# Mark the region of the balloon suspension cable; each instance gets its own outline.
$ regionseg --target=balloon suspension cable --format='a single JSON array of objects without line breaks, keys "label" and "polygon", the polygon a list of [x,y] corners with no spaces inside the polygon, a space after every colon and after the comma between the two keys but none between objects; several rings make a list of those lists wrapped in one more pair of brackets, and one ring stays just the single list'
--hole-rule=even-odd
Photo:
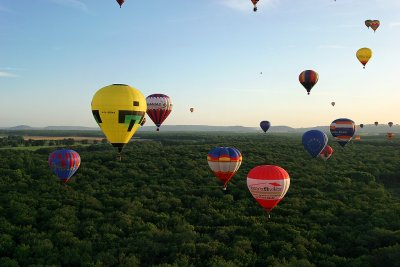
[{"label": "balloon suspension cable", "polygon": [[270,213],[271,212],[265,209],[266,215],[267,213],[267,218],[266,219],[267,221],[271,218]]}]

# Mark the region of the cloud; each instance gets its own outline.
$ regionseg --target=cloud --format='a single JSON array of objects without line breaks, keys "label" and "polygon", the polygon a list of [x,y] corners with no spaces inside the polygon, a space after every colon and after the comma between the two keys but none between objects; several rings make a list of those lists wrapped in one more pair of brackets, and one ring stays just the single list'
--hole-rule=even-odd
[{"label": "cloud", "polygon": [[88,9],[86,4],[79,0],[48,0],[51,2],[60,5],[68,7],[76,8],[77,9],[84,10],[86,11]]},{"label": "cloud", "polygon": [[15,77],[18,76],[14,74],[9,72],[0,71],[0,77]]},{"label": "cloud", "polygon": [[348,48],[348,47],[341,45],[319,45],[318,48],[327,49],[343,49]]},{"label": "cloud", "polygon": [[[241,11],[247,11],[252,10],[252,4],[250,0],[215,0],[218,4],[222,5],[231,9]],[[267,6],[273,6],[277,4],[281,0],[261,0],[257,5],[259,8]]]},{"label": "cloud", "polygon": [[400,22],[394,22],[390,23],[390,26],[393,27],[400,27]]}]

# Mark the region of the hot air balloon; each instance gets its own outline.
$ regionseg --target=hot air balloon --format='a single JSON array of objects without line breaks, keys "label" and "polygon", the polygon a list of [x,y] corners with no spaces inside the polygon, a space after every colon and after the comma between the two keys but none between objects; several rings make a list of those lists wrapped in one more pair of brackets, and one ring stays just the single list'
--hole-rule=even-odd
[{"label": "hot air balloon", "polygon": [[310,155],[314,158],[318,156],[325,147],[327,145],[328,139],[327,135],[323,132],[318,130],[312,130],[305,132],[302,137],[302,142],[304,147]]},{"label": "hot air balloon", "polygon": [[190,112],[192,112],[193,114],[194,108],[190,108]]},{"label": "hot air balloon", "polygon": [[253,6],[253,11],[256,12],[257,11],[257,7],[256,4],[257,4],[259,0],[251,0],[251,3],[252,1],[254,8]]},{"label": "hot air balloon", "polygon": [[272,165],[262,165],[254,168],[248,173],[247,178],[247,185],[249,190],[252,195],[256,200],[264,209],[268,213],[268,217],[270,217],[269,214],[276,205],[282,200],[289,188],[290,184],[290,178],[288,173],[282,168],[278,166]]},{"label": "hot air balloon", "polygon": [[360,141],[361,138],[360,135],[356,135],[354,139],[354,141]]},{"label": "hot air balloon", "polygon": [[334,151],[331,146],[327,145],[326,146],[321,152],[319,155],[321,159],[322,158],[325,161],[329,159],[332,155]]},{"label": "hot air balloon", "polygon": [[334,106],[335,106],[335,102],[331,102],[331,105]]},{"label": "hot air balloon", "polygon": [[351,120],[346,118],[341,118],[333,121],[330,126],[330,131],[332,135],[341,146],[344,147],[352,138],[355,132],[355,125],[354,121]]},{"label": "hot air balloon", "polygon": [[149,95],[146,99],[147,105],[147,113],[148,115],[157,127],[157,131],[159,131],[159,128],[172,111],[172,102],[169,96],[162,94],[151,94],[153,95]]},{"label": "hot air balloon", "polygon": [[364,126],[364,124],[360,124],[360,128],[363,128]]},{"label": "hot air balloon", "polygon": [[395,138],[395,134],[390,132],[388,132],[387,135],[387,139],[389,140],[393,140]]},{"label": "hot air balloon", "polygon": [[125,1],[126,0],[116,0],[117,2],[120,6],[120,8],[121,8]]},{"label": "hot air balloon", "polygon": [[223,190],[226,190],[227,184],[230,180],[235,174],[238,170],[241,164],[242,160],[242,156],[239,150],[235,148],[231,147],[216,147],[209,152],[207,157],[208,163],[215,176],[223,183]]},{"label": "hot air balloon", "polygon": [[314,85],[318,82],[319,77],[318,73],[312,70],[306,70],[301,73],[300,72],[299,79],[300,83],[302,84],[309,94]]},{"label": "hot air balloon", "polygon": [[269,121],[261,121],[260,124],[260,126],[264,132],[264,133],[267,132],[271,125]]},{"label": "hot air balloon", "polygon": [[121,159],[121,152],[123,148],[129,141],[142,123],[144,119],[147,106],[144,96],[139,90],[124,84],[115,84],[100,88],[93,97],[91,106],[93,116],[108,140],[114,147],[118,148],[118,158]]},{"label": "hot air balloon", "polygon": [[376,125],[374,126],[378,126],[379,123],[377,121],[373,123]]},{"label": "hot air balloon", "polygon": [[369,28],[372,20],[367,20],[366,19],[365,24],[367,27],[368,28]]},{"label": "hot air balloon", "polygon": [[370,24],[370,26],[374,31],[375,32],[380,25],[380,21],[378,20],[372,20]]},{"label": "hot air balloon", "polygon": [[364,66],[363,68],[365,69],[365,66],[368,62],[372,56],[372,50],[368,48],[362,48],[357,51],[356,56],[360,62]]},{"label": "hot air balloon", "polygon": [[390,128],[391,127],[393,126],[393,122],[389,122],[388,124]]},{"label": "hot air balloon", "polygon": [[48,162],[49,166],[52,171],[62,182],[67,183],[77,170],[79,168],[81,160],[79,154],[73,150],[61,149],[63,150],[57,150],[53,152],[49,155]]}]

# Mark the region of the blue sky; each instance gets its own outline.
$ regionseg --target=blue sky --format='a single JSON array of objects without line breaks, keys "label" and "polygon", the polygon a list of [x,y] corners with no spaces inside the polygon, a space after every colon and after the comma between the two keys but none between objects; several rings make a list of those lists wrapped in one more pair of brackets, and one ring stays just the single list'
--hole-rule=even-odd
[{"label": "blue sky", "polygon": [[[0,0],[0,126],[5,127],[23,124],[34,126],[63,125],[97,126],[89,108],[92,96],[101,87],[114,83],[126,83],[138,89],[146,96],[153,93],[163,93],[170,96],[174,104],[173,111],[164,124],[194,124],[258,126],[260,120],[269,120],[273,125],[304,126],[327,125],[336,118],[347,117],[358,123],[370,124],[375,121],[400,123],[399,111],[400,69],[400,0],[260,0],[258,11],[254,14],[250,0],[157,0],[149,1],[127,0],[121,9],[114,0]],[[307,68],[319,72],[320,80],[308,96],[298,80],[299,73]],[[364,70],[354,55],[362,47],[370,47],[374,54]],[[365,19],[379,19],[382,25],[375,33],[364,25]],[[335,108],[330,105],[331,101],[337,102]],[[190,107],[196,108],[194,113],[189,112]]]}]

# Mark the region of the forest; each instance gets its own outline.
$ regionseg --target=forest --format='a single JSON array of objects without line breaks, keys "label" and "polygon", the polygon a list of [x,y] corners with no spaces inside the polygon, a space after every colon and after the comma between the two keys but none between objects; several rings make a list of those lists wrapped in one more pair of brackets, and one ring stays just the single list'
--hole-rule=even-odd
[{"label": "forest", "polygon": [[[54,147],[31,150],[16,150],[5,141],[0,156],[0,266],[245,266],[400,266],[400,141],[364,137],[358,142],[353,142],[342,148],[332,138],[328,141],[335,151],[328,161],[310,157],[301,144],[301,134],[221,133],[140,133],[122,151],[122,161],[116,161],[116,149],[104,142],[84,144],[74,143],[54,143]],[[275,208],[269,218],[247,189],[246,180],[247,174],[253,167],[264,164],[277,165],[285,169],[291,177],[291,185],[285,197]],[[210,171],[207,161],[207,153],[216,146],[231,146],[241,151],[243,158],[241,167],[223,192],[221,182]],[[58,147],[77,150],[81,157],[81,166],[68,183],[60,183],[48,166],[48,155]]]}]

